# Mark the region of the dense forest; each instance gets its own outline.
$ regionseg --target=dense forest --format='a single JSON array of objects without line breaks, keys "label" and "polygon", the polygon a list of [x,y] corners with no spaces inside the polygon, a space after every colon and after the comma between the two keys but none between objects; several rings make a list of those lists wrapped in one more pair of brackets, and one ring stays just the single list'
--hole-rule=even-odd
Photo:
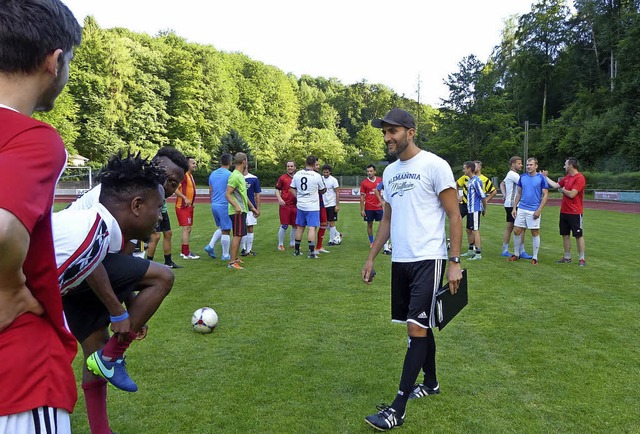
[{"label": "dense forest", "polygon": [[439,153],[456,168],[467,159],[483,159],[487,175],[502,174],[509,156],[525,152],[540,159],[540,167],[553,167],[560,173],[564,158],[575,155],[590,172],[636,172],[640,163],[640,0],[576,0],[571,4],[562,0],[543,0],[533,4],[530,13],[507,18],[501,39],[486,62],[470,53],[445,80],[451,93],[437,109],[397,94],[383,84],[358,83],[346,85],[334,78],[294,76],[238,53],[220,52],[212,46],[190,42],[170,31],[151,36],[120,28],[102,29],[92,17],[85,18],[82,44],[76,50],[69,83],[52,112],[39,116],[59,129],[70,152],[89,158],[94,166],[101,166],[109,155],[120,149],[140,150],[150,156],[161,146],[170,145],[198,158],[204,172],[214,165],[220,152],[244,150],[250,154],[250,166],[259,172],[279,172],[288,158],[301,162],[307,154],[314,154],[343,174],[362,174],[364,165],[386,159],[380,131],[371,127],[369,121],[394,107],[402,107],[417,116],[419,146]]}]

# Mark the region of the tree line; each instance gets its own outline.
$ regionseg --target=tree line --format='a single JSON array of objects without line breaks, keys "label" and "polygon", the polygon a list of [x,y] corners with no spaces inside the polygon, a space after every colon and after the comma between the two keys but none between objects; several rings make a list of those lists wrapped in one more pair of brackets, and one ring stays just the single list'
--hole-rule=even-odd
[{"label": "tree line", "polygon": [[295,76],[238,53],[221,52],[212,46],[190,42],[168,30],[152,36],[120,28],[102,29],[92,16],[84,20],[82,43],[75,52],[68,86],[59,98],[54,111],[39,116],[58,128],[71,154],[79,153],[100,168],[112,153],[127,148],[152,156],[160,146],[170,145],[199,160],[203,176],[213,166],[222,151],[244,151],[249,154],[252,171],[274,174],[282,169],[287,160],[301,162],[311,153],[343,175],[363,173],[365,165],[388,159],[380,131],[370,126],[370,119],[383,116],[391,107],[403,107],[417,118],[417,145],[442,155],[455,169],[468,159],[481,159],[487,175],[502,176],[511,155],[523,155],[523,142],[528,142],[528,155],[538,157],[541,166],[560,173],[564,158],[571,155],[579,159],[584,169],[599,172],[635,172],[640,164],[640,0],[575,0],[571,6],[564,0],[543,0],[533,4],[529,13],[506,20],[501,40],[485,62],[470,54],[461,60],[457,70],[444,79],[450,91],[439,109],[415,102],[381,84],[362,82],[346,85],[334,78]]}]

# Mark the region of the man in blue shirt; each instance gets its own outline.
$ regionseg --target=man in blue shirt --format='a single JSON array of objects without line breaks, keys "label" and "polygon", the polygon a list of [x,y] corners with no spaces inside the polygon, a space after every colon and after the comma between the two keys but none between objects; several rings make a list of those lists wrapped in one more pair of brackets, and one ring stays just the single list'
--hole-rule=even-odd
[{"label": "man in blue shirt", "polygon": [[209,243],[204,249],[211,258],[216,258],[215,251],[215,244],[220,239],[222,247],[222,260],[230,260],[230,247],[231,241],[230,232],[232,228],[232,222],[228,212],[228,202],[225,196],[226,194],[228,180],[231,174],[230,168],[232,156],[226,153],[221,156],[220,161],[221,167],[213,171],[209,177],[209,190],[211,201],[212,212],[216,225],[218,229],[214,233]]},{"label": "man in blue shirt", "polygon": [[[538,162],[536,158],[529,158],[526,163],[526,174],[520,176],[517,186],[517,192],[513,204],[513,209],[512,214],[515,218],[514,229],[514,253],[520,252],[520,235],[524,229],[530,229],[532,236],[533,253],[532,264],[537,266],[538,262],[538,254],[540,246],[540,239],[539,232],[541,220],[541,213],[548,199],[548,192],[549,186],[545,177],[541,174],[537,172]],[[519,258],[519,254],[514,254],[507,261],[517,261]]]}]

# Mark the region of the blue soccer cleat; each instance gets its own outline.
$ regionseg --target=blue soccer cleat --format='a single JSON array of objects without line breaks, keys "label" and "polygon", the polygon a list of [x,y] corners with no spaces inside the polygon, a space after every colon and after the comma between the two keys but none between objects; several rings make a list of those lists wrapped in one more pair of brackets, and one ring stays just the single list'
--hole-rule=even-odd
[{"label": "blue soccer cleat", "polygon": [[216,259],[215,250],[208,245],[207,244],[204,248],[204,249],[209,256],[214,259]]},{"label": "blue soccer cleat", "polygon": [[520,255],[520,258],[525,259],[533,259],[533,257],[534,256],[530,255],[524,251],[522,251]]},{"label": "blue soccer cleat", "polygon": [[96,375],[101,377],[108,381],[110,384],[119,389],[130,392],[134,392],[138,390],[137,386],[129,376],[126,369],[125,357],[120,357],[113,361],[105,361],[102,356],[104,350],[100,349],[89,356],[87,360],[87,366],[90,371]]}]

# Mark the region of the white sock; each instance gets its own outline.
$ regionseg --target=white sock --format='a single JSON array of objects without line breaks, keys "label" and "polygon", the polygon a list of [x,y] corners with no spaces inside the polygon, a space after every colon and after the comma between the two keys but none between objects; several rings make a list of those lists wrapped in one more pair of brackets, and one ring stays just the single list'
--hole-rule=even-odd
[{"label": "white sock", "polygon": [[295,244],[295,236],[296,230],[292,227],[290,233],[290,246],[294,246]]},{"label": "white sock", "polygon": [[336,230],[335,226],[330,226],[330,239],[333,240],[337,235],[337,228]]},{"label": "white sock", "polygon": [[247,243],[247,235],[246,235],[241,238],[240,247],[240,249],[243,250],[247,251],[247,247],[246,249]]},{"label": "white sock", "polygon": [[281,225],[278,231],[278,245],[284,245],[284,240],[286,232],[286,228],[285,230]]},{"label": "white sock", "polygon": [[508,250],[508,248],[509,244],[507,243],[505,243],[507,244],[503,243],[503,247],[502,248],[503,252],[507,252]]},{"label": "white sock", "polygon": [[243,238],[246,238],[246,251],[248,252],[252,251],[253,242],[254,238],[254,233],[252,232],[253,233],[249,233]]},{"label": "white sock", "polygon": [[532,238],[533,256],[532,254],[534,260],[535,259],[537,260],[539,248],[540,248],[540,237],[539,235],[537,236],[533,236]]},{"label": "white sock", "polygon": [[214,233],[209,243],[209,247],[213,249],[215,247],[215,243],[217,243],[220,239],[222,235],[222,231],[219,227]]},{"label": "white sock", "polygon": [[221,236],[222,254],[224,256],[229,256],[229,254],[231,239],[230,235],[225,234]]},{"label": "white sock", "polygon": [[520,236],[514,236],[514,254],[518,256],[522,253],[523,249],[522,248]]}]

